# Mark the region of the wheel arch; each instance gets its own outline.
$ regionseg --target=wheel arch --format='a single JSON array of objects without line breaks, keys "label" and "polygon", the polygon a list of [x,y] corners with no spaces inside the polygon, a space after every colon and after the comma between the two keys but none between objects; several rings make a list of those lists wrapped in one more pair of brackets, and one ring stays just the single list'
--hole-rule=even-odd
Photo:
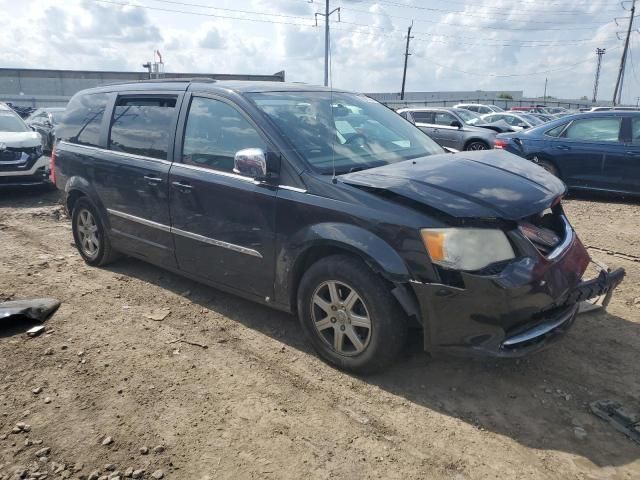
[{"label": "wheel arch", "polygon": [[544,161],[550,164],[555,168],[558,173],[558,176],[561,180],[563,177],[563,172],[561,167],[560,169],[559,163],[550,156],[543,153],[538,152],[536,153],[531,153],[526,156],[526,158],[534,163],[536,163],[534,159],[536,157],[540,160]]},{"label": "wheel arch", "polygon": [[73,176],[68,179],[64,189],[64,206],[69,216],[71,216],[74,206],[79,198],[86,197],[93,203],[107,224],[108,228],[108,217],[102,203],[89,182],[85,178],[78,176]]},{"label": "wheel arch", "polygon": [[412,278],[404,261],[392,246],[376,235],[367,230],[353,225],[332,223],[316,225],[307,229],[292,238],[281,248],[281,252],[278,256],[275,287],[276,291],[276,298],[281,297],[294,312],[296,308],[299,282],[306,269],[321,259],[331,255],[340,254],[348,254],[361,259],[373,271],[389,282],[391,288],[395,285],[406,283]]},{"label": "wheel arch", "polygon": [[489,149],[491,148],[491,144],[487,140],[480,137],[472,137],[465,142],[464,146],[464,150],[466,150],[470,144],[474,143],[475,142],[480,142],[486,145],[488,150]]}]

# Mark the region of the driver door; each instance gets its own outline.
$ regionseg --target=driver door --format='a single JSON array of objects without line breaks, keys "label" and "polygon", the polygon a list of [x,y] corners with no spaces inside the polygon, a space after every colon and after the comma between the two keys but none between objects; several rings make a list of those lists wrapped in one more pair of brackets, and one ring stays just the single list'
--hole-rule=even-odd
[{"label": "driver door", "polygon": [[203,279],[264,298],[273,296],[276,191],[271,187],[259,184],[252,178],[234,173],[234,156],[237,151],[248,148],[261,148],[266,152],[270,151],[269,144],[256,126],[242,110],[229,100],[213,96],[199,96],[195,94],[183,104],[189,106],[181,112],[175,159],[169,175],[170,195],[170,211],[178,268]]}]

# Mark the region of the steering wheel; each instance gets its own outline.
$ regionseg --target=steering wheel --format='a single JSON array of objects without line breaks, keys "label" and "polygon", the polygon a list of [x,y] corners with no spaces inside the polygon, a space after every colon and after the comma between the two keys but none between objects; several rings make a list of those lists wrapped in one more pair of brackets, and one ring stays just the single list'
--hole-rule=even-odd
[{"label": "steering wheel", "polygon": [[354,140],[359,138],[363,140],[366,144],[367,142],[367,138],[364,134],[360,133],[356,133],[350,137],[345,141],[345,144],[350,144],[354,142]]}]

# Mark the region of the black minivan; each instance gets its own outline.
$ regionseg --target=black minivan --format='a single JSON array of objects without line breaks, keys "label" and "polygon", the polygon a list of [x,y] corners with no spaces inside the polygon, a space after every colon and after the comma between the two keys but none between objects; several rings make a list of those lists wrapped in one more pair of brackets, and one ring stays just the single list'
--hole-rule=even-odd
[{"label": "black minivan", "polygon": [[404,346],[408,333],[422,331],[425,349],[510,357],[541,349],[568,329],[576,317],[579,300],[610,294],[624,276],[624,270],[606,271],[588,282],[581,279],[591,259],[564,215],[561,200],[566,190],[562,182],[538,166],[505,152],[492,150],[449,154],[392,110],[363,95],[298,84],[249,82],[221,82],[202,80],[151,81],[108,86],[81,91],[72,98],[57,131],[58,141],[52,156],[52,176],[71,214],[75,244],[88,265],[104,265],[121,253],[147,261],[205,283],[297,315],[311,343],[324,359],[346,371],[371,372],[389,363]]}]

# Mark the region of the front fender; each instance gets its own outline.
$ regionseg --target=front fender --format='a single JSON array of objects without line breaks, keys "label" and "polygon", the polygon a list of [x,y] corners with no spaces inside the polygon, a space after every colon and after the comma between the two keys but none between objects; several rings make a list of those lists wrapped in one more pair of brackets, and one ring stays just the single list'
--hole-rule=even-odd
[{"label": "front fender", "polygon": [[304,272],[301,271],[309,256],[319,251],[343,251],[350,252],[360,257],[375,271],[390,281],[396,283],[404,283],[409,281],[411,276],[403,259],[386,241],[369,231],[355,225],[340,223],[323,223],[305,227],[290,237],[281,239],[276,259],[275,296],[277,302],[295,305],[295,293],[297,289],[297,283]]}]

